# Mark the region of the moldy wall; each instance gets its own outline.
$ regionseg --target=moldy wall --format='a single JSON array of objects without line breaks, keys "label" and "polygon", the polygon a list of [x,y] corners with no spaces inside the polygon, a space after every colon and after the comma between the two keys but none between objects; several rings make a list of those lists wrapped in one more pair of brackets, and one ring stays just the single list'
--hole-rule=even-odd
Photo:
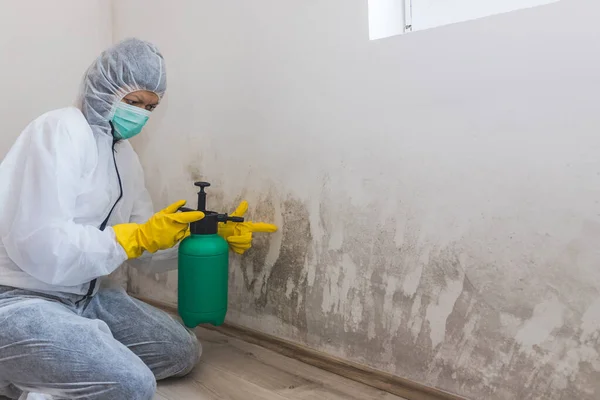
[{"label": "moldy wall", "polygon": [[[180,197],[195,200],[193,181],[202,178],[214,183],[209,195],[214,209],[232,210],[242,197],[250,201],[252,217],[280,224],[280,233],[258,239],[254,250],[242,258],[233,256],[229,320],[398,375],[476,399],[595,399],[600,388],[600,277],[598,245],[600,241],[600,114],[597,106],[600,89],[598,2],[566,0],[556,4],[373,42],[368,41],[367,8],[365,0],[256,0],[251,2],[126,0],[115,2],[115,37],[139,36],[158,43],[167,60],[170,90],[147,130],[134,142],[147,172],[147,182],[158,208]],[[155,275],[131,270],[130,288],[134,293],[172,303],[176,302],[176,272]]]}]

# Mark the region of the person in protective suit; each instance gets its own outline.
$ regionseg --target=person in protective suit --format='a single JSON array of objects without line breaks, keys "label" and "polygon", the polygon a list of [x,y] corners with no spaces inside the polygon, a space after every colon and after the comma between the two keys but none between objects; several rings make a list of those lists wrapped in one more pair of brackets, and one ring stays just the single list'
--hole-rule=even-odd
[{"label": "person in protective suit", "polygon": [[[29,123],[0,165],[0,397],[31,399],[111,399],[120,400],[153,399],[157,380],[187,375],[200,358],[200,346],[194,334],[169,315],[127,295],[124,289],[101,280],[127,261],[176,254],[176,245],[189,233],[189,224],[205,217],[201,212],[177,212],[186,202],[180,201],[155,214],[145,185],[143,171],[137,156],[127,140],[140,132],[166,91],[166,73],[164,59],[156,47],[142,40],[128,39],[103,52],[85,74],[77,107],[69,107],[49,112]],[[251,246],[253,231],[276,231],[274,225],[246,223],[229,224],[220,231],[235,252],[242,253]],[[244,201],[236,213],[241,214],[248,208]]]}]

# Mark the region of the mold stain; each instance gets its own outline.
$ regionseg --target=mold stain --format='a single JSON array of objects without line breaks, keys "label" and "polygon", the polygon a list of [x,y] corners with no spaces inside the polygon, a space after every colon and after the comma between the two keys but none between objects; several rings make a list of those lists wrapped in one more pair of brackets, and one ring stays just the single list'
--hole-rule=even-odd
[{"label": "mold stain", "polygon": [[[412,379],[476,398],[513,399],[563,399],[566,393],[578,398],[591,400],[598,389],[598,383],[588,381],[576,385],[570,379],[560,381],[560,372],[552,364],[556,361],[544,347],[535,347],[528,351],[506,332],[499,310],[490,307],[465,273],[461,260],[468,250],[462,242],[452,242],[442,247],[435,244],[419,242],[418,227],[412,226],[410,221],[400,224],[392,220],[381,225],[372,224],[376,212],[347,208],[344,213],[353,217],[331,222],[328,198],[323,198],[319,204],[321,236],[316,242],[311,233],[307,208],[302,202],[289,200],[283,204],[285,225],[280,256],[265,280],[267,291],[255,298],[256,316],[265,313],[275,315],[283,324],[295,326],[300,336],[292,337],[314,347]],[[266,246],[255,254],[249,266],[258,272],[262,267],[266,252]],[[515,321],[525,327],[534,310],[521,310]],[[581,367],[591,370],[596,377],[600,369],[585,358]],[[555,325],[540,340],[557,341]],[[314,285],[307,285],[308,273],[315,275]],[[563,341],[572,334],[563,332],[559,341]],[[398,225],[404,232],[396,232]]]},{"label": "mold stain", "polygon": [[[503,399],[595,399],[600,391],[600,364],[597,360],[600,336],[599,307],[593,304],[578,314],[556,299],[534,307],[515,307],[503,310],[492,307],[481,292],[471,282],[463,266],[464,256],[470,252],[468,241],[457,241],[440,244],[423,241],[419,226],[410,217],[401,222],[394,218],[380,219],[377,202],[361,209],[347,205],[340,211],[324,189],[317,207],[290,195],[283,196],[275,190],[261,198],[250,215],[255,220],[280,221],[279,241],[272,235],[256,235],[252,249],[243,257],[232,256],[231,281],[240,283],[231,287],[231,308],[257,321],[277,321],[278,326],[269,326],[270,333],[285,330],[288,339],[413,380],[440,387],[472,398]],[[223,204],[224,196],[216,190],[215,204]],[[190,173],[195,181],[203,178],[196,171]],[[561,316],[553,315],[552,310],[561,308]],[[139,290],[136,283],[130,282],[130,289]],[[225,204],[233,209],[238,201]],[[169,284],[159,279],[159,286]],[[544,329],[538,333],[540,320]]]},{"label": "mold stain", "polygon": [[[307,281],[305,265],[309,252],[309,246],[312,240],[307,209],[302,202],[292,199],[287,199],[282,203],[283,221],[280,228],[283,238],[278,257],[274,264],[267,270],[265,261],[268,253],[267,236],[257,236],[253,251],[242,262],[242,269],[246,271],[243,275],[246,289],[258,295],[254,299],[255,307],[259,310],[266,309],[282,321],[290,324],[302,331],[306,332],[306,310],[304,301],[306,297]],[[264,209],[261,214],[265,213]]]},{"label": "mold stain", "polygon": [[197,165],[188,165],[187,170],[188,175],[191,182],[193,182],[204,181],[205,179],[200,169]]}]

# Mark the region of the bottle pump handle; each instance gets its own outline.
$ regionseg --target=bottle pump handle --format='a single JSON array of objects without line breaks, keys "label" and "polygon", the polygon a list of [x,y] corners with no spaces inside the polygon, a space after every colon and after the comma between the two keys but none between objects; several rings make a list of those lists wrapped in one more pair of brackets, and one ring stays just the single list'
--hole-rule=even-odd
[{"label": "bottle pump handle", "polygon": [[200,211],[206,211],[206,195],[205,188],[210,187],[210,183],[206,182],[195,182],[195,186],[200,187],[200,192],[198,192],[198,206],[197,210]]}]

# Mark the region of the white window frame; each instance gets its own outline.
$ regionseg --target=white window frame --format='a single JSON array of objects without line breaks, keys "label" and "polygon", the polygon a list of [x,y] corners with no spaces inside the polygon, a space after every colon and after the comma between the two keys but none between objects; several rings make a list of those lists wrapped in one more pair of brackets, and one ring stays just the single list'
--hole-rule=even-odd
[{"label": "white window frame", "polygon": [[369,35],[371,40],[374,40],[397,35],[412,31],[412,4],[411,0],[367,0],[369,12]]},{"label": "white window frame", "polygon": [[404,33],[413,31],[412,18],[412,0],[402,0],[404,4]]}]

